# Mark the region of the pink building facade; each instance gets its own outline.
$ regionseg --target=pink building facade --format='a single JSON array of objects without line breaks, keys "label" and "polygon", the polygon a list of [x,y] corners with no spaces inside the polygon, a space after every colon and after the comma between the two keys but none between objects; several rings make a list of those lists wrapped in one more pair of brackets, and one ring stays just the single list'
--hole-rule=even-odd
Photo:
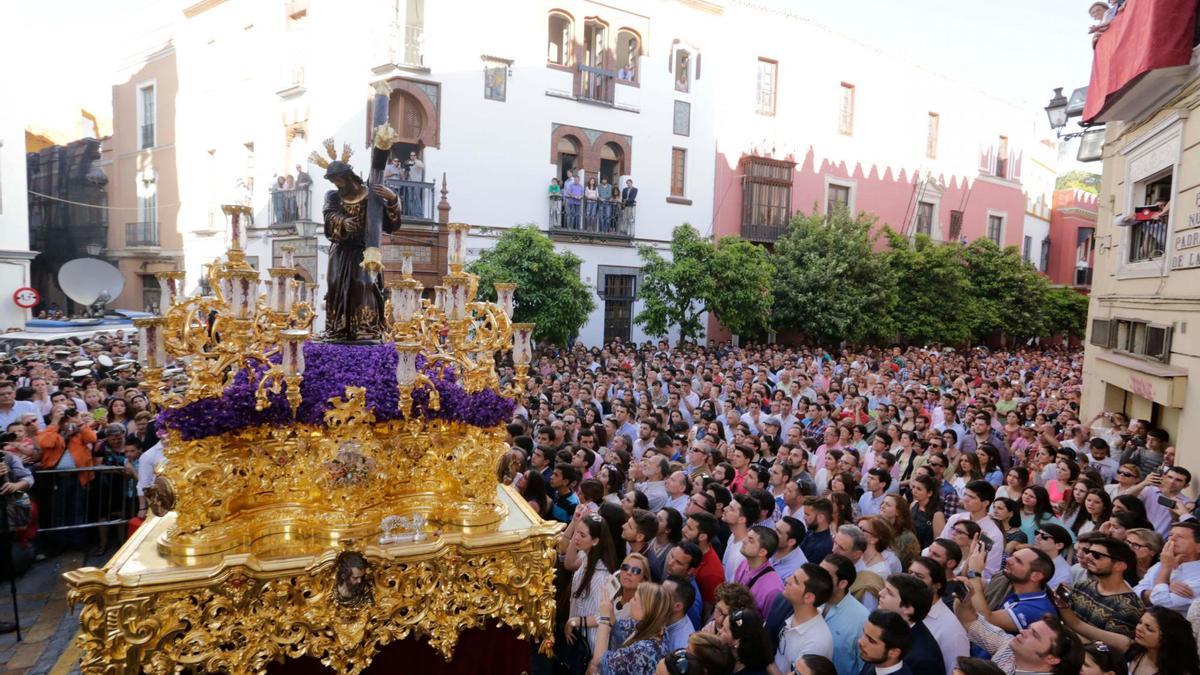
[{"label": "pink building facade", "polygon": [[[1030,231],[1027,204],[1049,204],[1054,183],[1053,154],[1044,112],[1035,105],[1011,103],[898,59],[794,15],[735,0],[727,4],[724,26],[735,33],[743,23],[756,41],[722,41],[710,48],[715,57],[709,62],[722,94],[716,98],[716,165],[711,233],[716,237],[738,236],[770,246],[796,213],[826,213],[839,206],[877,216],[879,224],[913,237],[920,232],[940,242],[968,242],[986,236],[1002,246],[1016,246],[1038,267],[1047,235],[1045,221]],[[709,319],[709,338],[721,340],[730,337],[714,316]]]},{"label": "pink building facade", "polygon": [[1050,226],[1051,247],[1046,273],[1054,284],[1075,287],[1086,292],[1090,289],[1095,258],[1095,249],[1098,200],[1095,195],[1076,189],[1065,189],[1054,192]]}]

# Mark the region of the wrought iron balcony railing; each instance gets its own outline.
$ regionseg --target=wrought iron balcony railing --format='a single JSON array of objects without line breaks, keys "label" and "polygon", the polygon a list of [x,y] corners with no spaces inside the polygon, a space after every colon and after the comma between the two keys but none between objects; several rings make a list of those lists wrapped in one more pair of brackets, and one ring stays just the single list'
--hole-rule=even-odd
[{"label": "wrought iron balcony railing", "polygon": [[571,234],[583,234],[596,236],[628,239],[633,237],[636,218],[636,205],[624,205],[619,201],[612,201],[581,199],[573,199],[559,195],[549,195],[549,228],[552,233]]}]

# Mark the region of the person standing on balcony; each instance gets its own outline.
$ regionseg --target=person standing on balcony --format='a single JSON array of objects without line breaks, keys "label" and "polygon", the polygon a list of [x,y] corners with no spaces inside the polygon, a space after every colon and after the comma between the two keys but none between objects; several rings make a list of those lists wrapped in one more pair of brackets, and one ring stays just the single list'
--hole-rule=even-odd
[{"label": "person standing on balcony", "polygon": [[636,200],[638,192],[638,188],[634,187],[632,179],[627,179],[625,188],[621,192],[621,197],[623,206],[622,223],[627,229],[629,224],[628,221],[634,212],[633,208],[636,204]]},{"label": "person standing on balcony", "polygon": [[573,175],[568,183],[566,189],[567,215],[568,221],[567,226],[572,229],[578,229],[580,224],[580,211],[581,201],[584,195],[584,191],[583,186],[579,183],[579,179],[578,175]]},{"label": "person standing on balcony", "polygon": [[295,167],[297,173],[295,180],[297,215],[298,219],[307,220],[311,219],[310,212],[310,192],[313,181],[309,173],[305,172],[301,164],[296,164]]},{"label": "person standing on balcony", "polygon": [[276,176],[275,180],[271,183],[270,188],[273,218],[273,222],[284,222],[285,218],[284,200],[285,176]]},{"label": "person standing on balcony", "polygon": [[284,177],[284,184],[283,188],[284,192],[283,200],[284,218],[285,222],[292,222],[296,220],[295,181],[294,177],[289,174]]},{"label": "person standing on balcony", "polygon": [[548,194],[550,202],[550,213],[551,227],[562,227],[562,188],[558,178],[552,178],[551,182],[548,189]]},{"label": "person standing on balcony", "polygon": [[600,232],[607,232],[612,231],[612,216],[613,212],[611,204],[613,188],[609,183],[607,177],[602,177],[598,189],[598,193],[600,216],[601,221],[600,226]]},{"label": "person standing on balcony", "polygon": [[[421,188],[414,186],[404,187],[405,215],[418,216],[423,215]],[[424,182],[425,165],[414,150],[404,163],[407,175],[406,180],[414,182]]]},{"label": "person standing on balcony", "polygon": [[586,229],[593,231],[597,231],[598,206],[599,194],[596,179],[593,177],[588,179],[584,195],[585,199],[586,225]]},{"label": "person standing on balcony", "polygon": [[628,232],[619,226],[622,222],[622,200],[620,191],[613,187],[610,202],[610,227],[609,231],[616,231],[621,228],[622,233],[627,234]]}]

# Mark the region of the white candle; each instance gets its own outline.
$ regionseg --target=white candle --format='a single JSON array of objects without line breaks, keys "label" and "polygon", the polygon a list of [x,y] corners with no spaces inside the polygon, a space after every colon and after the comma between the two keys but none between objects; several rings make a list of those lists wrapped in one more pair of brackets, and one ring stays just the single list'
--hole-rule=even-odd
[{"label": "white candle", "polygon": [[434,287],[434,307],[442,308],[445,306],[446,286],[439,285]]},{"label": "white candle", "polygon": [[294,258],[294,248],[290,246],[281,246],[282,256],[282,262],[281,267],[290,269],[295,267]]},{"label": "white candle", "polygon": [[452,279],[448,285],[446,299],[446,311],[447,317],[451,320],[460,320],[465,318],[467,301],[466,302],[467,288],[467,283],[466,279]]},{"label": "white candle", "polygon": [[454,266],[460,266],[464,264],[466,251],[466,236],[469,229],[469,225],[462,223],[452,223],[447,226],[448,232],[448,264],[453,272]]},{"label": "white candle", "polygon": [[411,251],[407,251],[402,254],[401,272],[404,277],[411,277],[413,269],[413,255]]},{"label": "white candle", "polygon": [[183,272],[164,272],[157,275],[161,291],[164,297],[163,307],[168,308],[177,303],[182,294],[185,276]]}]

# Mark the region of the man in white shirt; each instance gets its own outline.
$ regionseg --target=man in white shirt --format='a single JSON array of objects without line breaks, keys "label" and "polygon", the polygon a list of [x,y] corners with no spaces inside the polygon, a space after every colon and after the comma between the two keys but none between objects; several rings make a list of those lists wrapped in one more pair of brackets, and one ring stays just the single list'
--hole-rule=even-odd
[{"label": "man in white shirt", "polygon": [[[1151,567],[1134,590],[1145,603],[1166,607],[1185,615],[1194,598],[1200,596],[1200,523],[1193,521],[1177,522],[1171,529],[1160,556],[1160,562]],[[1191,589],[1191,593],[1183,596],[1172,589],[1183,590],[1176,585],[1181,584]]]},{"label": "man in white shirt", "polygon": [[801,519],[785,516],[776,521],[774,527],[779,539],[779,544],[775,554],[770,561],[780,578],[786,580],[803,564],[809,562],[803,551],[799,547],[800,542],[804,537],[806,530]]},{"label": "man in white shirt", "polygon": [[28,401],[16,401],[15,396],[15,385],[10,381],[0,381],[0,430],[5,430],[10,424],[20,421],[23,415],[28,413],[36,416],[37,425],[39,430],[44,428],[44,421],[37,405]]},{"label": "man in white shirt", "polygon": [[962,512],[955,514],[948,519],[939,538],[953,539],[954,524],[970,518],[979,525],[983,534],[991,540],[992,544],[988,553],[983,575],[985,583],[995,574],[1000,571],[1005,540],[1003,534],[989,515],[989,509],[995,495],[995,487],[983,480],[974,480],[966,484],[961,501]]},{"label": "man in white shirt", "polygon": [[681,514],[683,514],[691,497],[686,492],[689,482],[686,474],[682,471],[674,471],[667,479],[665,485],[668,497],[667,506],[673,508]]},{"label": "man in white shirt", "polygon": [[746,537],[750,527],[757,523],[761,516],[761,508],[756,499],[747,494],[734,495],[732,502],[723,510],[722,520],[730,528],[730,535],[722,561],[726,582],[733,582],[738,566],[746,559],[741,551],[741,545]]},{"label": "man in white shirt", "polygon": [[945,567],[931,560],[913,560],[919,564],[910,564],[909,573],[926,583],[932,589],[935,599],[923,622],[940,646],[947,675],[953,675],[959,656],[970,656],[970,644],[963,626],[947,605],[941,599],[945,583]]},{"label": "man in white shirt", "polygon": [[786,580],[782,594],[792,606],[793,614],[784,624],[774,662],[768,665],[768,674],[773,675],[783,675],[790,672],[797,658],[805,654],[816,654],[832,659],[834,651],[832,634],[818,608],[829,600],[833,587],[832,577],[828,571],[815,563],[806,563]]},{"label": "man in white shirt", "polygon": [[1160,503],[1161,499],[1187,503],[1193,501],[1181,492],[1190,484],[1191,473],[1183,467],[1172,466],[1163,473],[1156,470],[1149,473],[1139,486],[1127,493],[1138,496],[1145,505],[1148,519],[1156,531],[1166,537],[1176,516],[1172,508]]},{"label": "man in white shirt", "polygon": [[637,489],[647,496],[649,511],[656,513],[667,505],[669,498],[665,484],[665,475],[669,468],[668,459],[660,455],[654,455],[641,461],[642,473],[646,480],[637,484]]}]

